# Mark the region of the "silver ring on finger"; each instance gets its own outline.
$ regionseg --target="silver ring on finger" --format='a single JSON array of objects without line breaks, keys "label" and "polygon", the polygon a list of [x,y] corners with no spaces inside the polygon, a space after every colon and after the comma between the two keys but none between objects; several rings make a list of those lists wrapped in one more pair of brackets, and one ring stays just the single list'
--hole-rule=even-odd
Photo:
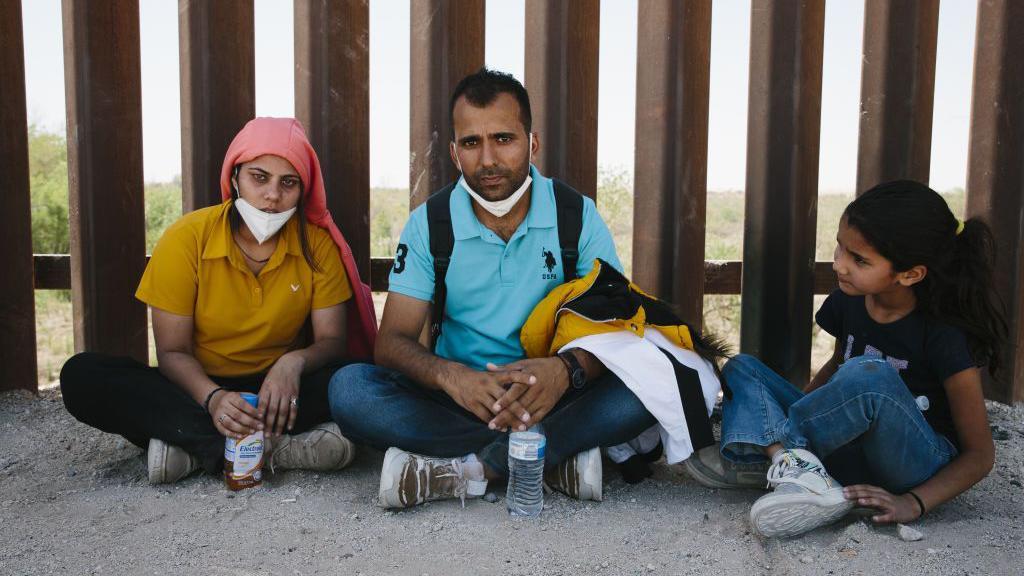
[{"label": "silver ring on finger", "polygon": [[224,423],[225,419],[225,415],[223,414],[221,414],[218,418],[218,422],[222,424]]},{"label": "silver ring on finger", "polygon": [[292,408],[296,408],[297,406],[297,399],[296,397],[292,397],[290,400],[290,405]]}]

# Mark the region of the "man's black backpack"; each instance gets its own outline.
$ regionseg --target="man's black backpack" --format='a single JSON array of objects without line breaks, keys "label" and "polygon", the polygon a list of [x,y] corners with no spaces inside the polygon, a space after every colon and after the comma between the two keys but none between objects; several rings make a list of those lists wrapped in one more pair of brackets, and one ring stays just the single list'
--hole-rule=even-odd
[{"label": "man's black backpack", "polygon": [[[427,201],[427,213],[430,250],[433,258],[434,272],[434,300],[430,330],[431,348],[433,350],[440,334],[444,314],[447,291],[446,278],[454,245],[454,238],[450,210],[450,197],[456,183],[452,183],[431,195]],[[552,179],[556,206],[557,223],[564,281],[569,282],[577,277],[576,271],[579,258],[578,246],[582,228],[583,196],[573,188],[557,179]]]}]

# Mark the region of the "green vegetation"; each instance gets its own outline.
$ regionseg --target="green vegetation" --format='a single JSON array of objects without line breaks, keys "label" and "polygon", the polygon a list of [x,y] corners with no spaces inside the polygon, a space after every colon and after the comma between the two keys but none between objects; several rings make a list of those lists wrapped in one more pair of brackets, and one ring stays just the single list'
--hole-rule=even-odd
[{"label": "green vegetation", "polygon": [[32,240],[34,253],[51,253],[60,254],[69,252],[68,208],[68,180],[66,143],[63,136],[42,131],[34,126],[29,126],[29,135],[31,207],[32,223]]},{"label": "green vegetation", "polygon": [[37,363],[37,375],[40,386],[56,381],[64,363],[74,352],[72,313],[69,290],[36,290],[35,297]]},{"label": "green vegetation", "polygon": [[[44,132],[31,126],[29,147],[32,194],[33,246],[35,253],[69,253],[66,148],[63,136]],[[51,382],[57,378],[61,365],[73,352],[70,296],[68,291],[36,291],[37,338],[40,383]],[[710,260],[738,260],[742,259],[744,202],[743,193],[738,191],[717,191],[709,193],[707,204],[706,258]],[[598,209],[609,227],[621,259],[629,274],[632,265],[633,185],[629,172],[601,170],[598,177]],[[408,193],[406,189],[387,188],[371,190],[371,254],[375,257],[392,257],[408,213]],[[181,182],[146,184],[146,245],[149,252],[168,225],[181,216]],[[737,350],[739,342],[740,297],[735,295],[705,296],[705,324],[707,329],[726,338]],[[816,255],[818,261],[831,259],[835,234],[842,211],[853,195],[823,195],[819,197]],[[827,335],[820,337],[817,327],[810,326],[814,335],[812,366],[818,367],[831,351],[832,339]],[[956,214],[962,216],[965,199],[963,189],[956,189],[944,195]],[[815,310],[824,298],[815,297]]]},{"label": "green vegetation", "polygon": [[[35,126],[29,126],[29,153],[33,252],[39,254],[67,254],[70,250],[69,238],[67,148],[64,136],[44,131]],[[35,300],[38,377],[41,385],[58,379],[61,366],[74,351],[71,297],[69,290],[36,290]],[[145,184],[146,248],[148,254],[167,226],[181,216],[181,185],[180,178],[168,183]]]},{"label": "green vegetation", "polygon": [[371,223],[371,257],[393,257],[404,225],[409,213],[409,194],[407,189],[391,188],[376,188],[371,191],[370,215]]},{"label": "green vegetation", "polygon": [[147,183],[144,190],[146,221],[146,253],[150,254],[166,228],[180,217],[182,213],[182,191],[180,177],[176,177],[172,182],[164,183]]}]

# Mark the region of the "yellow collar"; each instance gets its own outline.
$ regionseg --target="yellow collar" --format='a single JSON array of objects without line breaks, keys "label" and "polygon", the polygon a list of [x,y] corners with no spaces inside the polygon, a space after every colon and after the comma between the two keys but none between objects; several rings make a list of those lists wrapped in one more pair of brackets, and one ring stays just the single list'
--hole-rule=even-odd
[{"label": "yellow collar", "polygon": [[[214,222],[211,228],[211,232],[205,243],[201,259],[207,260],[227,257],[235,266],[245,269],[245,264],[238,249],[234,244],[230,221],[231,200],[226,200],[219,208],[218,213],[214,217]],[[296,216],[289,220],[279,233],[279,242],[266,268],[276,267],[283,259],[285,254],[302,256],[301,244],[298,232],[298,218],[302,216]]]}]

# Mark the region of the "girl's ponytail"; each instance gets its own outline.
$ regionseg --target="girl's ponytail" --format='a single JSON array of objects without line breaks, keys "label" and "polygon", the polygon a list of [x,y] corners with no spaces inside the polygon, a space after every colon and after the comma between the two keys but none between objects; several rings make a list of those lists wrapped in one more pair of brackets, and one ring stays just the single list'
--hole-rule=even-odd
[{"label": "girl's ponytail", "polygon": [[857,198],[845,209],[844,216],[849,226],[856,228],[879,253],[891,262],[895,271],[904,271],[922,264],[929,270],[924,279],[913,286],[919,308],[942,322],[958,327],[964,332],[975,363],[987,365],[993,377],[1001,366],[1003,348],[1008,332],[1003,304],[995,291],[993,273],[996,243],[990,229],[983,221],[973,217],[961,223],[954,216],[943,198],[924,184],[912,181],[895,181],[878,185]]},{"label": "girl's ponytail", "polygon": [[954,251],[943,276],[947,276],[949,289],[940,291],[938,298],[938,315],[947,319],[966,333],[972,354],[976,361],[988,365],[990,374],[995,375],[1002,362],[1002,349],[1007,337],[1008,330],[1003,303],[995,290],[994,271],[996,245],[994,237],[988,225],[975,217],[963,221],[961,230],[955,236]]}]

